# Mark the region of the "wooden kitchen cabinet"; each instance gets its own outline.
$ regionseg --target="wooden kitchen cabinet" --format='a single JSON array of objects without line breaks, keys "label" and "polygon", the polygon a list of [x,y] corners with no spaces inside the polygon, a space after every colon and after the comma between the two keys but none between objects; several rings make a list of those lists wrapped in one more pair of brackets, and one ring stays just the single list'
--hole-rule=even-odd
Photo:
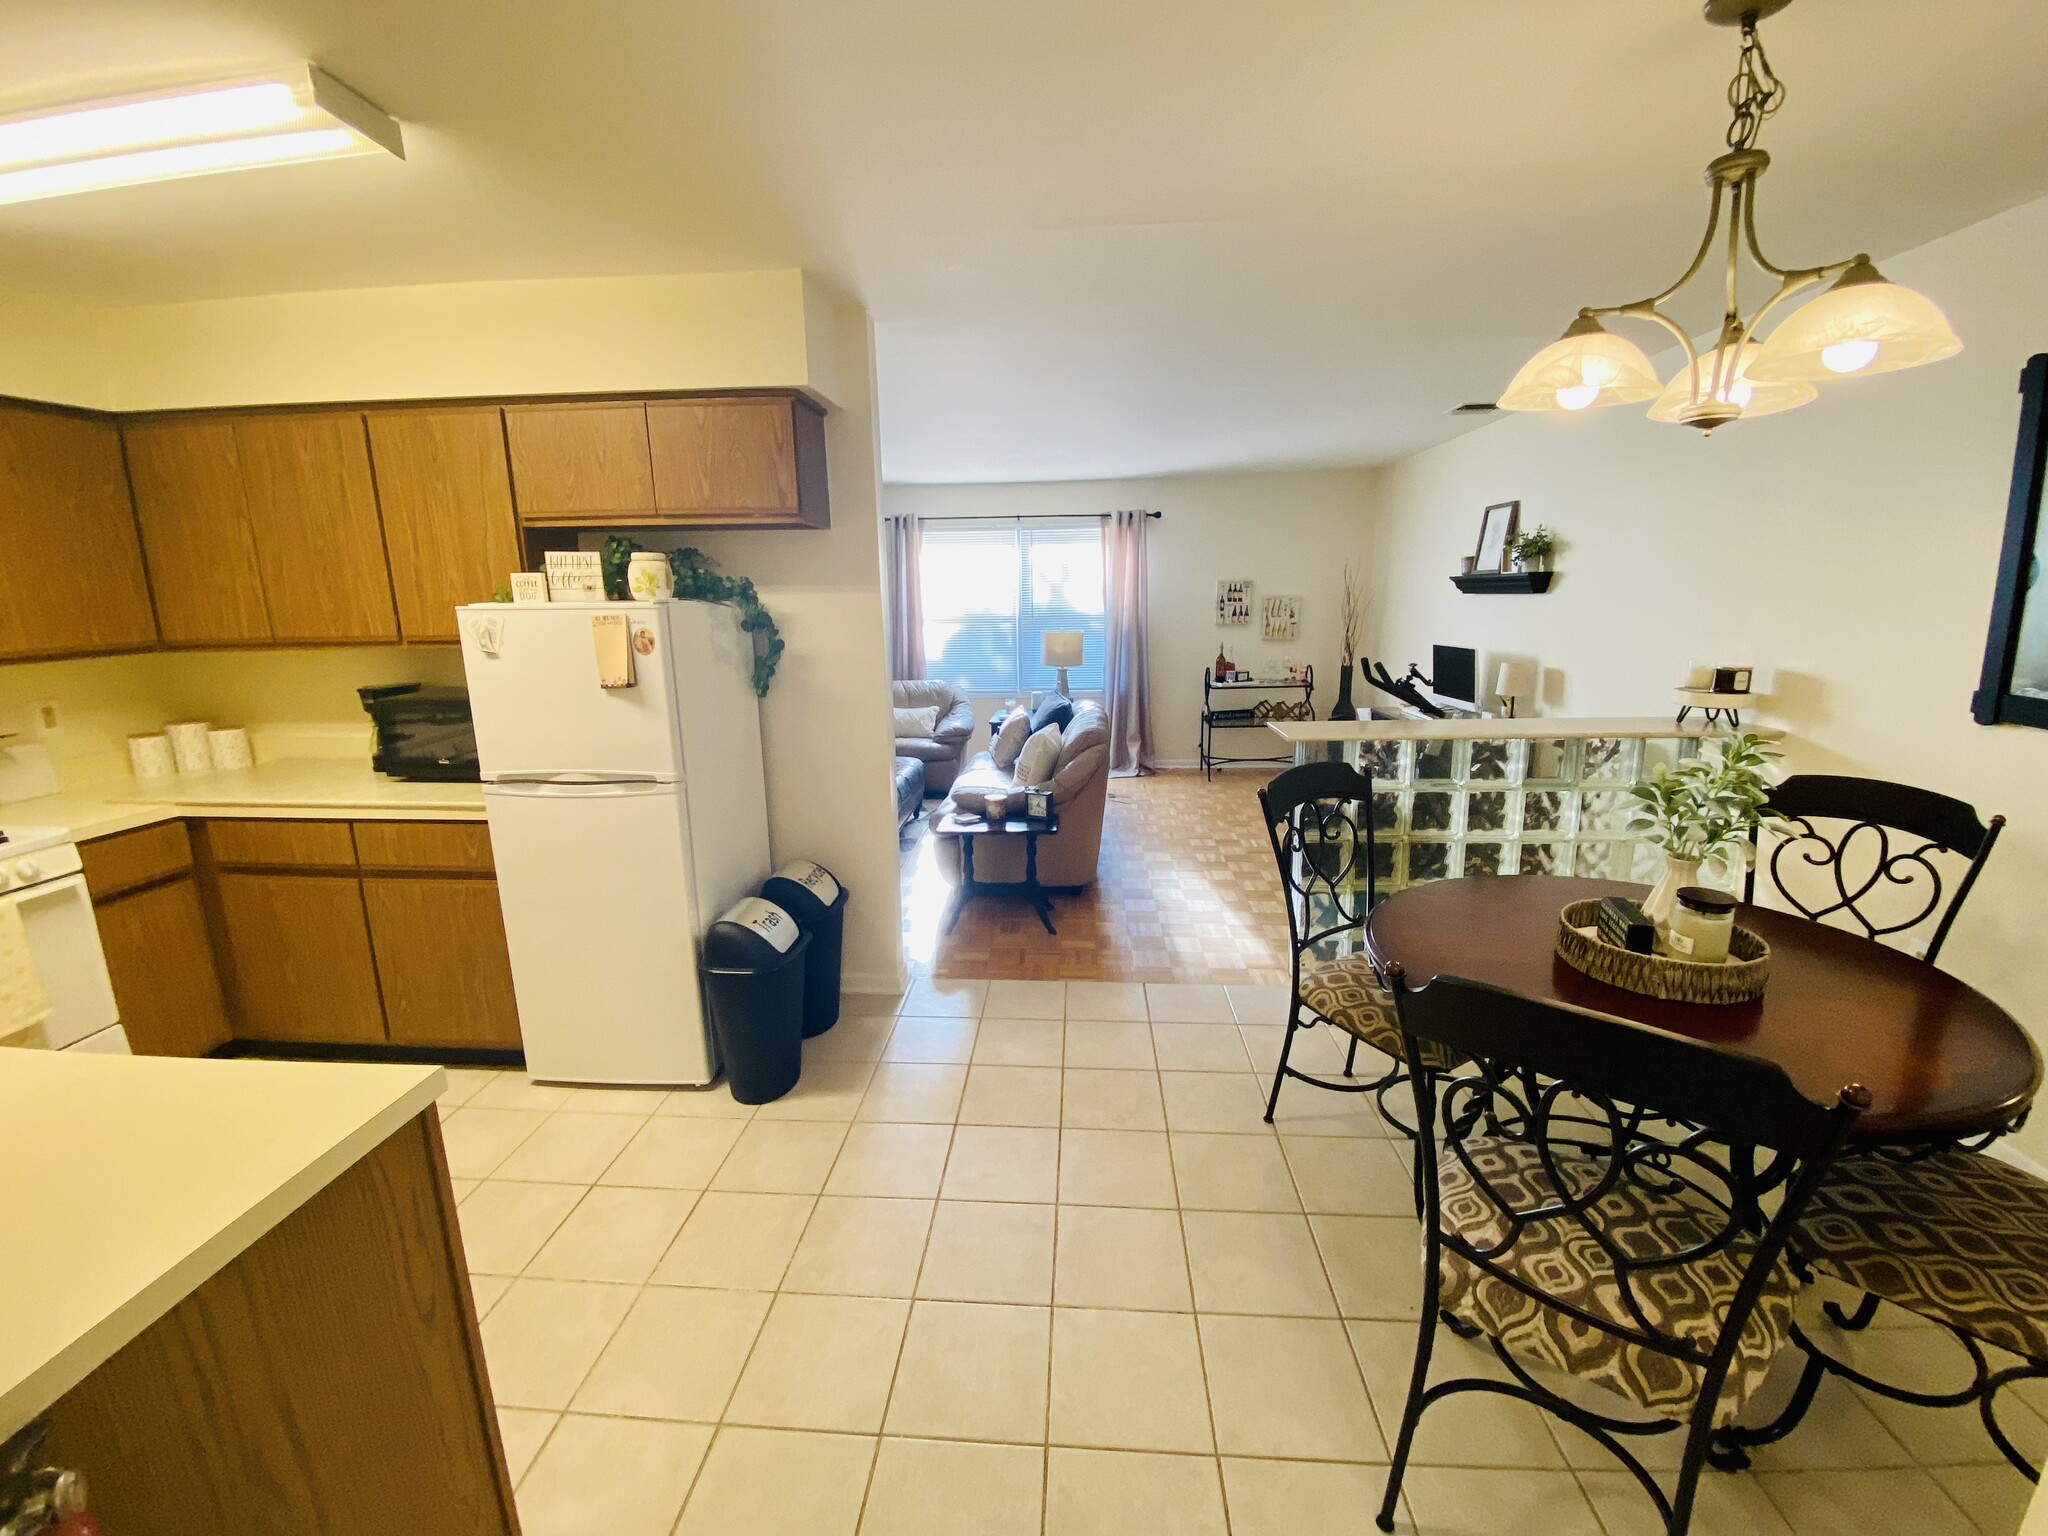
[{"label": "wooden kitchen cabinet", "polygon": [[195,875],[185,824],[176,821],[83,843],[80,853],[121,1021],[132,1049],[142,1055],[200,1056],[223,1044],[232,1036],[222,989]]},{"label": "wooden kitchen cabinet", "polygon": [[495,881],[488,879],[364,874],[362,888],[389,1039],[395,1045],[517,1049],[522,1045],[507,943]]},{"label": "wooden kitchen cabinet", "polygon": [[234,423],[226,417],[132,421],[122,428],[134,501],[164,644],[175,646],[254,644],[271,640],[271,626],[244,489]]},{"label": "wooden kitchen cabinet", "polygon": [[407,641],[451,641],[459,638],[453,610],[459,604],[486,600],[523,562],[513,505],[502,414],[497,406],[380,410],[367,413],[370,448],[401,635]]},{"label": "wooden kitchen cabinet", "polygon": [[75,412],[0,405],[0,660],[144,649],[156,645],[157,633],[115,425],[107,419]]},{"label": "wooden kitchen cabinet", "polygon": [[348,411],[267,414],[234,418],[235,440],[274,639],[288,644],[396,641],[399,631],[362,412]]},{"label": "wooden kitchen cabinet", "polygon": [[516,503],[520,522],[540,526],[647,524],[656,508],[645,405],[635,402],[583,402],[505,406],[504,415]]},{"label": "wooden kitchen cabinet", "polygon": [[761,527],[829,527],[825,482],[822,415],[810,401],[794,396],[769,397],[650,401],[647,412],[658,520],[661,524]]},{"label": "wooden kitchen cabinet", "polygon": [[223,869],[215,880],[237,1036],[244,1039],[329,1044],[384,1044],[387,1039],[360,883],[352,874],[300,874]]}]

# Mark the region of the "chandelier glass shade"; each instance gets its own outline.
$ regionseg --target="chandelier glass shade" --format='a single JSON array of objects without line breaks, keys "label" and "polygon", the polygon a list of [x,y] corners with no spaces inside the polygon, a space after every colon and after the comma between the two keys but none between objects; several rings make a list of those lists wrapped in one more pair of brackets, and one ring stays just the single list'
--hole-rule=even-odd
[{"label": "chandelier glass shade", "polygon": [[[1756,8],[1737,11],[1730,0],[1707,0],[1708,21],[1740,26],[1742,41],[1737,71],[1727,93],[1733,116],[1727,135],[1728,150],[1706,167],[1711,198],[1707,230],[1691,263],[1675,283],[1652,296],[1625,304],[1585,307],[1560,339],[1530,358],[1497,401],[1504,410],[1571,412],[1654,399],[1650,418],[1712,430],[1731,421],[1795,408],[1818,397],[1817,383],[1936,362],[1962,351],[1962,343],[1937,305],[1917,291],[1886,281],[1865,254],[1811,268],[1780,268],[1764,255],[1755,227],[1756,189],[1770,158],[1756,143],[1764,121],[1781,105],[1785,88],[1772,71],[1756,31],[1759,14],[1780,11],[1790,0],[1758,0]],[[1724,283],[1724,310],[1719,336],[1704,353],[1663,306],[1704,271],[1718,251]],[[1601,317],[1636,319],[1662,326],[1682,348],[1685,360],[1668,384],[1661,384],[1643,349],[1604,328]],[[1776,285],[1746,318],[1738,293],[1745,258]],[[1833,285],[1790,313],[1768,337],[1760,333],[1766,319],[1793,295],[1830,278]]]}]

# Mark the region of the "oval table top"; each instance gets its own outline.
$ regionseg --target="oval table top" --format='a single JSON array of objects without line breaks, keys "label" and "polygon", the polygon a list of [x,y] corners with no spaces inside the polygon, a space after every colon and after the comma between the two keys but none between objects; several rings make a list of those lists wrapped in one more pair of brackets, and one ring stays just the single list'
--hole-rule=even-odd
[{"label": "oval table top", "polygon": [[1413,987],[1445,974],[1682,1034],[1776,1062],[1809,1097],[1829,1103],[1848,1082],[1863,1082],[1874,1099],[1857,1124],[1857,1139],[1961,1136],[2006,1127],[2029,1105],[2042,1078],[2041,1055],[2021,1025],[1989,999],[1945,972],[1883,945],[1791,914],[1752,906],[1739,907],[1736,920],[1772,945],[1772,970],[1763,997],[1738,1005],[1672,1003],[1614,988],[1582,974],[1554,953],[1560,910],[1572,901],[1615,895],[1643,898],[1645,886],[1556,876],[1477,876],[1432,882],[1391,895],[1375,908],[1366,927],[1366,946],[1377,963],[1401,962]]}]

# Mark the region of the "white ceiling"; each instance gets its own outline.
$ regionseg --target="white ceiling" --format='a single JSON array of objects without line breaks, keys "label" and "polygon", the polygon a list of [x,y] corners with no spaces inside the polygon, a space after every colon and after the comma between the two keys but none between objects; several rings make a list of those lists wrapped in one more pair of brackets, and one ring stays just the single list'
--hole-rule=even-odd
[{"label": "white ceiling", "polygon": [[[1663,286],[1689,257],[1705,211],[1699,169],[1720,148],[1735,36],[1702,24],[1693,0],[1481,0],[1396,6],[1380,0],[1040,0],[578,0],[0,0],[0,111],[296,59],[315,60],[404,121],[410,156],[268,170],[0,208],[0,282],[123,302],[427,281],[808,266],[864,298],[877,322],[885,476],[902,481],[1092,478],[1224,468],[1380,463],[1464,429],[1445,409],[1492,394],[1583,303],[1618,302]],[[1765,249],[1783,264],[1901,251],[2048,189],[2048,9],[2034,0],[1803,0],[1764,29],[1790,98],[1763,138],[1778,162],[1762,186]]]}]

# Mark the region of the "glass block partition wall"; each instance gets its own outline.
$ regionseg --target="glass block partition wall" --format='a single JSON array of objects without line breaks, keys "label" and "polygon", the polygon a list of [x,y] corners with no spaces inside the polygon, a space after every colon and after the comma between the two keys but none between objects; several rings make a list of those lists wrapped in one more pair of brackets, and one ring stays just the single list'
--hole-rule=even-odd
[{"label": "glass block partition wall", "polygon": [[1437,739],[1352,741],[1297,744],[1297,761],[1320,760],[1334,753],[1372,776],[1377,891],[1382,896],[1415,884],[1451,877],[1496,874],[1559,874],[1653,882],[1663,867],[1658,850],[1627,830],[1630,785],[1648,772],[1698,754],[1700,736],[1675,734],[1667,737],[1619,735],[1578,739]]}]

